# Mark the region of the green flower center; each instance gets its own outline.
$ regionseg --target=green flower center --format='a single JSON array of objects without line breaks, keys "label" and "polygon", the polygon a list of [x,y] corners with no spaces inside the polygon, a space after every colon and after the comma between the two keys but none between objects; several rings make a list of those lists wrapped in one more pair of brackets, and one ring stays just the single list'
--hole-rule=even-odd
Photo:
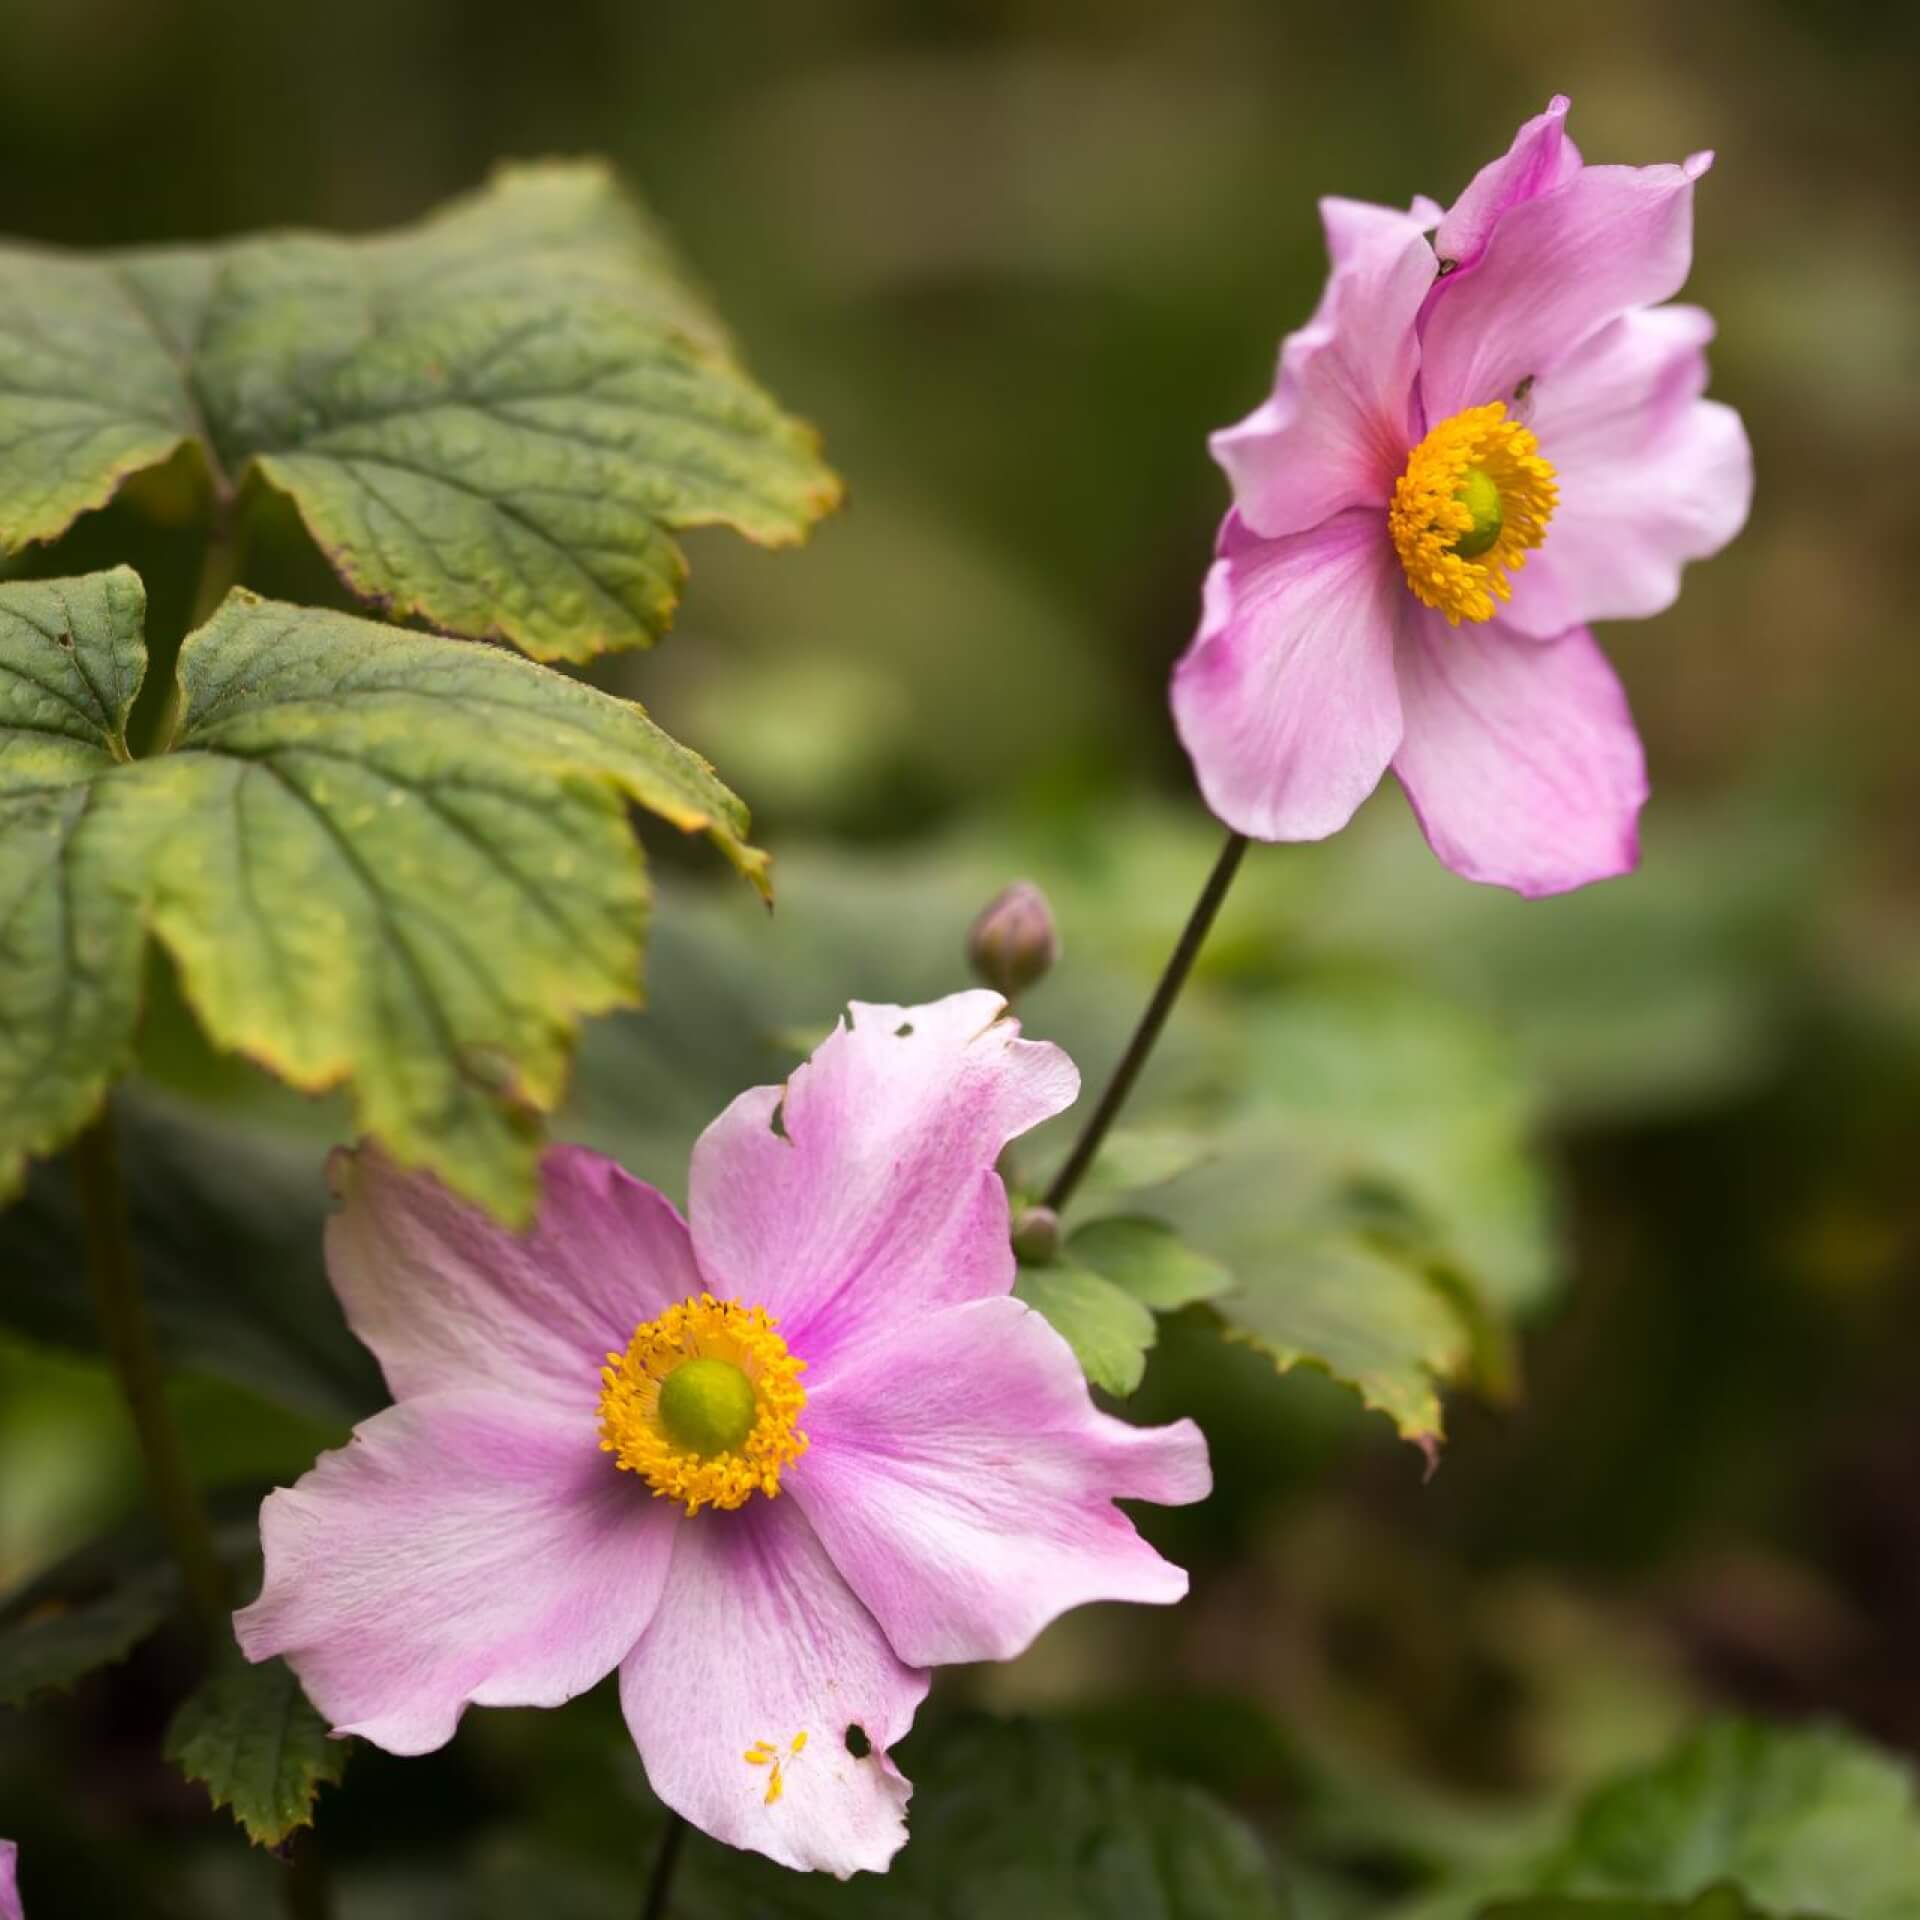
[{"label": "green flower center", "polygon": [[753,1430],[759,1409],[753,1385],[741,1367],[720,1358],[698,1357],[687,1361],[668,1374],[659,1387],[658,1418],[675,1445],[703,1458],[738,1451]]},{"label": "green flower center", "polygon": [[1454,540],[1450,550],[1464,559],[1474,559],[1487,552],[1496,544],[1503,528],[1504,514],[1500,490],[1485,468],[1475,465],[1467,470],[1452,498],[1471,515],[1471,526]]}]

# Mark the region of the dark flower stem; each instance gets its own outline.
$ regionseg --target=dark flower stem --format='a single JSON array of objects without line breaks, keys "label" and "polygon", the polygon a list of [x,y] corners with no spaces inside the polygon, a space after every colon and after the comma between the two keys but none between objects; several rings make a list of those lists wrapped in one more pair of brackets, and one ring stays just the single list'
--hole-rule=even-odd
[{"label": "dark flower stem", "polygon": [[1099,1102],[1087,1120],[1074,1147],[1045,1194],[1043,1204],[1057,1213],[1062,1210],[1092,1163],[1110,1127],[1124,1105],[1190,973],[1232,883],[1248,845],[1247,837],[1231,831],[1140,1021]]},{"label": "dark flower stem", "polygon": [[206,1512],[188,1469],[181,1439],[165,1400],[161,1368],[142,1294],[132,1247],[111,1109],[106,1106],[75,1142],[71,1155],[81,1206],[83,1240],[95,1311],[116,1379],[136,1433],[152,1501],[183,1574],[187,1594],[197,1617],[211,1635],[222,1633],[232,1600]]},{"label": "dark flower stem", "polygon": [[641,1920],[666,1920],[673,1881],[687,1834],[687,1823],[682,1816],[669,1810],[665,1829],[653,1865],[641,1913]]},{"label": "dark flower stem", "polygon": [[331,1920],[334,1910],[331,1879],[312,1832],[306,1832],[295,1838],[289,1845],[286,1856],[287,1868],[283,1878],[284,1910],[290,1920]]}]

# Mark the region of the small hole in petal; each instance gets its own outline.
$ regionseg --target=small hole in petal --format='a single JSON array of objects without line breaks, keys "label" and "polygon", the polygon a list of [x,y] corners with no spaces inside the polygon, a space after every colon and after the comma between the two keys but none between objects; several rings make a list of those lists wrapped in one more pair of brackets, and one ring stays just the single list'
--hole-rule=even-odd
[{"label": "small hole in petal", "polygon": [[866,1759],[872,1753],[872,1744],[864,1729],[856,1722],[846,1728],[844,1736],[845,1745],[850,1754],[857,1759]]},{"label": "small hole in petal", "polygon": [[903,1022],[895,1031],[895,1037],[910,1037],[914,1031],[913,1025],[909,1022]]},{"label": "small hole in petal", "polygon": [[770,1131],[778,1138],[787,1139],[788,1137],[784,1120],[784,1098],[775,1107],[770,1117]]}]

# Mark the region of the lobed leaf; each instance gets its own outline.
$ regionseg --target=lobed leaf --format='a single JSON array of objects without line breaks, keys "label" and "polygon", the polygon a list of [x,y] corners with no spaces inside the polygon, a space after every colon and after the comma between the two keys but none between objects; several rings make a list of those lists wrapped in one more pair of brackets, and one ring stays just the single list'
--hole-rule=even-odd
[{"label": "lobed leaf", "polygon": [[796,542],[840,497],[810,429],[783,414],[738,366],[721,327],[655,227],[600,166],[573,164],[503,170],[488,189],[409,230],[360,241],[288,233],[211,247],[83,258],[27,248],[0,249],[0,550],[51,539],[130,476],[194,444],[222,493],[254,474],[287,493],[349,588],[386,608],[462,635],[504,640],[541,659],[583,660],[603,650],[649,644],[668,624],[687,569],[675,532],[720,523],[768,545]]},{"label": "lobed leaf", "polygon": [[228,1808],[254,1844],[276,1847],[311,1821],[320,1787],[342,1781],[352,1743],[330,1737],[325,1721],[307,1700],[290,1668],[280,1659],[252,1665],[231,1648],[222,1655],[210,1679],[177,1710],[165,1734],[165,1756],[189,1778],[206,1786],[214,1808]]},{"label": "lobed leaf", "polygon": [[125,847],[99,817],[101,780],[128,759],[124,728],[144,670],[144,591],[133,572],[123,569],[82,579],[0,585],[0,1200],[18,1186],[28,1156],[51,1150],[81,1127],[127,1059],[140,988],[143,830]]},{"label": "lobed leaf", "polygon": [[1443,1428],[1439,1386],[1466,1371],[1470,1341],[1460,1317],[1420,1269],[1357,1238],[1328,1235],[1289,1237],[1283,1231],[1261,1234],[1262,1251],[1237,1268],[1243,1285],[1221,1309],[1230,1333],[1261,1349],[1282,1372],[1304,1364],[1352,1387],[1367,1406],[1391,1419],[1402,1437],[1419,1445],[1433,1458]]},{"label": "lobed leaf", "polygon": [[[172,752],[128,764],[117,731],[142,669],[138,580],[126,573],[0,590],[0,759],[7,803],[25,810],[0,845],[0,1006],[0,1181],[16,1186],[25,1155],[53,1147],[84,1120],[126,1055],[135,1016],[143,926],[168,947],[207,1034],[309,1092],[350,1083],[359,1123],[400,1157],[515,1220],[531,1217],[538,1118],[560,1098],[580,1017],[638,1001],[649,888],[626,814],[630,802],[715,841],[743,874],[763,883],[765,858],[744,843],[745,812],[701,760],[655,728],[640,709],[498,652],[235,593],[180,654],[180,720]],[[82,699],[77,677],[111,668],[110,699]],[[53,851],[30,829],[48,807],[67,825]]]}]

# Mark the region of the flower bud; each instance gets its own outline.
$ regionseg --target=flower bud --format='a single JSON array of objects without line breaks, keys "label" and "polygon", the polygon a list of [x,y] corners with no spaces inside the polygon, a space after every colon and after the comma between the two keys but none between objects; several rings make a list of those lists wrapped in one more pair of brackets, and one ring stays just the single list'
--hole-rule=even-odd
[{"label": "flower bud", "polygon": [[1014,1252],[1021,1263],[1030,1266],[1049,1266],[1057,1258],[1060,1239],[1059,1219],[1056,1211],[1043,1205],[1033,1205],[1022,1210],[1013,1223],[1011,1236]]},{"label": "flower bud", "polygon": [[967,947],[969,964],[978,978],[1011,1000],[1043,979],[1061,954],[1060,941],[1048,901],[1039,888],[1028,882],[1015,882],[996,897],[978,916],[969,933]]}]

